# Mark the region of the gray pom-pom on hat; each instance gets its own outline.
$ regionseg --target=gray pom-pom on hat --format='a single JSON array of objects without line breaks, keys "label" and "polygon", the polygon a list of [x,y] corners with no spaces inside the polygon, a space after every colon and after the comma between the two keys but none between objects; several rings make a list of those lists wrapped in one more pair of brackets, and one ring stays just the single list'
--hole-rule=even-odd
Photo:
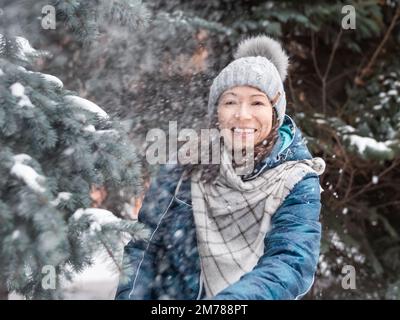
[{"label": "gray pom-pom on hat", "polygon": [[268,59],[274,64],[278,71],[283,82],[286,79],[289,60],[287,55],[281,46],[279,42],[267,36],[263,35],[243,40],[239,45],[237,50],[234,55],[235,60],[243,57],[258,56],[266,57]]},{"label": "gray pom-pom on hat", "polygon": [[216,111],[219,98],[223,92],[230,88],[237,86],[253,86],[264,92],[269,98],[271,102],[279,92],[280,96],[273,106],[276,109],[280,125],[283,124],[286,108],[286,98],[283,85],[283,81],[286,79],[289,63],[289,59],[279,42],[265,35],[258,35],[260,36],[251,37],[241,41],[234,55],[235,60],[225,67],[217,76],[211,84],[208,105],[208,113],[210,121]]}]

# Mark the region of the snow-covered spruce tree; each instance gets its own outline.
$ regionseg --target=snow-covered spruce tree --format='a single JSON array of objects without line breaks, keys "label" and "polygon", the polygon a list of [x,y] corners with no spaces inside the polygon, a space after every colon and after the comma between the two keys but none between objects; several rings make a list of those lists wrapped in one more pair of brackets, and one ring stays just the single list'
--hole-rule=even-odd
[{"label": "snow-covered spruce tree", "polygon": [[[104,110],[88,100],[83,99],[64,89],[61,81],[53,76],[28,70],[31,57],[40,53],[30,46],[28,41],[22,38],[10,39],[0,35],[0,248],[0,286],[2,293],[15,292],[23,295],[27,298],[50,299],[62,298],[60,283],[91,264],[92,255],[102,246],[117,264],[119,258],[114,256],[114,247],[121,244],[121,234],[129,234],[134,239],[148,236],[146,230],[138,223],[121,220],[105,209],[91,208],[90,190],[94,186],[106,186],[108,190],[140,187],[141,168],[134,147],[125,140],[125,134],[116,121],[112,121]],[[44,275],[50,275],[55,271],[55,287],[47,276],[44,284]]]}]

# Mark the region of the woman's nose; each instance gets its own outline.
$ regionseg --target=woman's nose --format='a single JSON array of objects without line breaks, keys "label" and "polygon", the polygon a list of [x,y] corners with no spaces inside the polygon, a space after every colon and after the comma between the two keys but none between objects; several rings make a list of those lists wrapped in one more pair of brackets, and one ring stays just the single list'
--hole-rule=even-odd
[{"label": "woman's nose", "polygon": [[250,119],[252,117],[250,108],[249,107],[247,103],[242,103],[241,105],[240,103],[239,109],[237,114],[237,118],[239,118],[241,120]]}]

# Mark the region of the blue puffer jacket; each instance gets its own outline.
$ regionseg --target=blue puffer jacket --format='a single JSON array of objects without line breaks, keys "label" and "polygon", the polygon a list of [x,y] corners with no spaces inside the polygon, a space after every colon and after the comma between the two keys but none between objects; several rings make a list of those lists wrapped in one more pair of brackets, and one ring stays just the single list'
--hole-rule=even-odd
[{"label": "blue puffer jacket", "polygon": [[[180,180],[182,170],[179,166],[171,167],[165,165],[152,180],[139,214],[139,221],[148,225],[152,232],[149,242],[141,241],[131,242],[125,247],[124,260],[126,275],[120,279],[115,299],[203,299],[205,295],[200,278],[200,263],[196,240],[196,234],[191,203],[190,179]],[[264,254],[252,271],[242,276],[240,280],[218,293],[213,299],[297,299],[303,296],[310,288],[313,282],[319,255],[321,231],[319,217],[321,206],[319,177],[314,173],[309,173],[295,186],[271,219],[271,230],[266,234]],[[253,179],[259,174],[286,161],[301,159],[308,159],[312,157],[298,128],[289,116],[285,116],[285,120],[279,131],[279,137],[270,155],[257,165],[255,172],[245,179]]]}]

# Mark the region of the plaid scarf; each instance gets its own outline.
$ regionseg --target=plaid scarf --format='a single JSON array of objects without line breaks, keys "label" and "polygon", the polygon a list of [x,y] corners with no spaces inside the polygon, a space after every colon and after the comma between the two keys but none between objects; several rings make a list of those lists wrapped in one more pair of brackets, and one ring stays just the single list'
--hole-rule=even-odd
[{"label": "plaid scarf", "polygon": [[254,180],[243,181],[232,166],[231,158],[225,150],[221,155],[221,163],[219,175],[213,183],[203,183],[200,179],[201,171],[192,176],[191,184],[192,202],[201,266],[201,275],[203,279],[207,297],[211,297],[235,282],[243,275],[252,270],[264,252],[264,239],[270,228],[271,217],[279,207],[295,185],[309,172],[314,172],[319,175],[323,173],[325,166],[324,160],[320,158],[315,158],[308,160],[287,161],[258,175]]}]

